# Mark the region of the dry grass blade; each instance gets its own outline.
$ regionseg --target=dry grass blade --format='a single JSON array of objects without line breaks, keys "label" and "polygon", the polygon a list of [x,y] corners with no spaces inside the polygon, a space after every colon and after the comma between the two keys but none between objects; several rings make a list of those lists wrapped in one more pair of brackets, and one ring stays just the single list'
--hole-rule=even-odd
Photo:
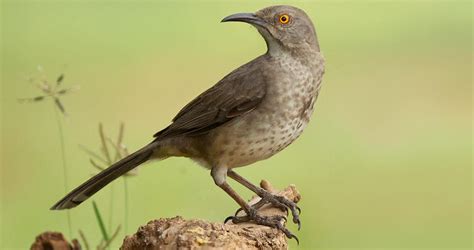
[{"label": "dry grass blade", "polygon": [[108,164],[108,162],[100,156],[91,150],[90,150],[84,146],[83,145],[79,145],[80,149],[81,149],[92,157],[100,161],[105,164]]},{"label": "dry grass blade", "polygon": [[[122,153],[120,149],[120,145],[122,145],[123,138],[124,134],[124,124],[122,121],[120,124],[118,136],[116,146],[117,144],[116,151],[116,155],[115,157],[116,161],[124,157],[126,155],[122,154]],[[112,141],[111,144],[114,144]]]},{"label": "dry grass blade", "polygon": [[56,92],[57,95],[64,95],[69,93],[75,91],[79,90],[80,88],[79,86],[75,86],[70,88],[61,89]]},{"label": "dry grass blade", "polygon": [[48,94],[51,94],[51,89],[47,81],[44,80],[37,84],[37,85],[39,89]]},{"label": "dry grass blade", "polygon": [[93,159],[89,159],[89,160],[91,164],[92,165],[97,168],[97,169],[101,171],[105,169],[104,167],[103,169],[103,167],[99,165],[95,162],[94,161]]},{"label": "dry grass blade", "polygon": [[57,78],[56,82],[56,86],[59,86],[62,82],[64,78],[64,74],[62,74]]},{"label": "dry grass blade", "polygon": [[103,126],[102,123],[99,123],[99,133],[101,141],[102,147],[101,149],[104,154],[109,165],[113,164],[112,163],[112,162],[109,151],[107,145],[107,140],[105,134],[103,130]]},{"label": "dry grass blade", "polygon": [[81,239],[83,242],[85,250],[89,250],[90,249],[89,246],[88,242],[83,232],[81,231],[83,230],[79,230],[79,234]]},{"label": "dry grass blade", "polygon": [[107,142],[112,146],[115,151],[116,156],[115,157],[115,161],[117,161],[123,158],[124,156],[121,151],[120,147],[113,142],[110,138],[107,138]]},{"label": "dry grass blade", "polygon": [[60,98],[54,97],[54,100],[56,105],[59,109],[63,115],[67,115],[67,114],[63,105],[59,99]]},{"label": "dry grass blade", "polygon": [[18,101],[22,103],[25,102],[35,102],[44,100],[47,96],[36,96],[38,97],[28,98],[19,98]]}]

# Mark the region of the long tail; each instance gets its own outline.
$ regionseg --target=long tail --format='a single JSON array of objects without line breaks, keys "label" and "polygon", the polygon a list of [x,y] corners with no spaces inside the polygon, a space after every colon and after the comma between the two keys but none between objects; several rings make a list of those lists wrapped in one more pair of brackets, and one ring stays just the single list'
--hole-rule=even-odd
[{"label": "long tail", "polygon": [[50,208],[53,210],[58,210],[67,209],[75,207],[93,195],[108,184],[117,178],[143,163],[149,159],[157,147],[157,142],[153,142],[130,155],[115,163],[106,169],[91,178],[73,190],[63,198]]}]

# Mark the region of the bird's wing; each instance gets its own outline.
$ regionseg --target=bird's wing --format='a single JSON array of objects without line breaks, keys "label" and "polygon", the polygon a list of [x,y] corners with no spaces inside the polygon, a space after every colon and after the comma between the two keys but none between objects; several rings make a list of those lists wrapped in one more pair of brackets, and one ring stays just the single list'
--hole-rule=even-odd
[{"label": "bird's wing", "polygon": [[259,57],[235,70],[225,77],[215,85],[197,97],[183,108],[175,117],[171,125],[155,134],[156,140],[179,135],[187,135],[194,136],[203,134],[235,118],[255,109],[265,96],[266,90],[265,78],[261,68],[256,66],[259,64]]}]

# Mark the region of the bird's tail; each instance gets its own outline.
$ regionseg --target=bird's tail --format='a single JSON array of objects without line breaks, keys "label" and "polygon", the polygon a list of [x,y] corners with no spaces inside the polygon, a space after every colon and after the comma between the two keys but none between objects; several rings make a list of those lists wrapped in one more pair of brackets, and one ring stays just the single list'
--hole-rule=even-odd
[{"label": "bird's tail", "polygon": [[106,169],[97,174],[73,190],[63,198],[50,208],[53,210],[58,210],[67,209],[75,207],[93,195],[108,184],[117,178],[143,163],[149,159],[157,148],[157,142],[155,141],[115,163]]}]

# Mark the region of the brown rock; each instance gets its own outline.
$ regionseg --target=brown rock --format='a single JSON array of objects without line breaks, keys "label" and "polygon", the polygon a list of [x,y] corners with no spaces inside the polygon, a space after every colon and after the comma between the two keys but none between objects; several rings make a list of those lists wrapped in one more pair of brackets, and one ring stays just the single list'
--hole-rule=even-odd
[{"label": "brown rock", "polygon": [[72,240],[72,244],[67,241],[62,234],[63,233],[55,232],[44,232],[36,237],[35,241],[31,246],[30,250],[64,250],[62,249],[69,250],[80,250],[81,248],[80,244],[79,243],[76,239]]},{"label": "brown rock", "polygon": [[[221,223],[213,223],[201,220],[186,220],[179,216],[171,218],[166,218],[150,221],[145,225],[140,227],[134,235],[128,236],[123,240],[122,250],[141,249],[284,249],[288,248],[287,238],[279,230],[249,223],[234,224],[230,222],[225,224]],[[299,201],[301,197],[293,185],[278,193],[295,202]],[[265,205],[258,212],[263,215],[282,215],[287,216],[286,212],[280,210],[269,205]],[[262,181],[261,186],[270,191],[274,191],[268,182]],[[261,198],[255,197],[249,202],[254,204]]]}]

